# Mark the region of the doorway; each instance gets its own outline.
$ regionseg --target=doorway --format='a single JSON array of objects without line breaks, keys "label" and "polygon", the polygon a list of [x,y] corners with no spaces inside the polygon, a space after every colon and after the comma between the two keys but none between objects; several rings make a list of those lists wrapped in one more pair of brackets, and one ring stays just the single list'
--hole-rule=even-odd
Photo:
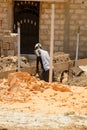
[{"label": "doorway", "polygon": [[13,29],[14,33],[17,33],[17,26],[19,22],[20,24],[20,50],[21,54],[33,54],[34,52],[34,47],[37,42],[39,42],[39,8],[40,4],[39,2],[25,1],[14,1],[14,24]]}]

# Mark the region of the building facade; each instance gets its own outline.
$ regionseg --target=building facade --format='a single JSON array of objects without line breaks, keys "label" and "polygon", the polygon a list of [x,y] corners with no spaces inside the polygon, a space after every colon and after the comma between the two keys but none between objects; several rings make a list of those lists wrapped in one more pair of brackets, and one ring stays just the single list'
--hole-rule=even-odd
[{"label": "building facade", "polygon": [[77,43],[79,44],[78,49],[78,54],[79,58],[87,58],[87,8],[87,4],[86,0],[67,0],[61,1],[49,2],[44,0],[40,1],[20,0],[0,0],[0,51],[0,55],[16,55],[17,53],[17,46],[18,48],[17,38],[16,38],[9,34],[13,33],[17,33],[18,22],[20,24],[20,28],[21,46],[21,54],[30,54],[34,53],[34,47],[35,43],[40,42],[46,50],[50,51],[50,47],[51,23],[51,16],[52,10],[51,12],[52,3],[55,5],[54,16],[54,46],[53,51],[56,52],[60,52],[69,53],[71,58],[75,58],[76,52],[76,47]]}]

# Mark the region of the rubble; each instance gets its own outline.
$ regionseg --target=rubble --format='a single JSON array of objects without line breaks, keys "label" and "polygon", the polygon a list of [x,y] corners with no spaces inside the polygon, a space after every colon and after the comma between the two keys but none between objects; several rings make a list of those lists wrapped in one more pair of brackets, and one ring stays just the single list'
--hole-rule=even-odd
[{"label": "rubble", "polygon": [[[18,57],[16,56],[12,56],[4,57],[6,56],[1,56],[0,59],[0,79],[7,78],[8,78],[8,74],[14,72],[18,72]],[[20,71],[25,72],[27,72],[33,75],[34,75],[35,71],[35,61],[31,62],[29,62],[28,58],[27,58],[24,56],[20,56]]]},{"label": "rubble", "polygon": [[[79,130],[79,128],[83,129],[87,129],[87,77],[77,77],[73,78],[74,82],[70,81],[66,85],[62,83],[58,82],[49,83],[39,79],[39,78],[34,77],[33,74],[35,67],[35,62],[33,67],[33,63],[29,63],[30,67],[31,68],[28,68],[27,72],[25,72],[25,68],[21,68],[24,69],[24,72],[11,72],[11,70],[8,74],[7,79],[4,78],[0,79],[0,125],[2,129],[4,127],[3,126],[9,130],[18,130],[30,130],[35,128],[36,129],[53,129],[62,130],[66,129],[69,130],[73,129],[75,130]],[[16,63],[16,60],[13,58],[12,62]],[[82,84],[82,82],[84,78],[84,82]],[[28,73],[31,72],[33,73]]]},{"label": "rubble", "polygon": [[[18,57],[16,56],[10,56],[6,57],[2,56],[1,58],[0,56],[0,72],[3,72],[11,70],[16,70],[18,67]],[[28,62],[27,58],[22,56],[21,58],[20,56],[20,67],[23,68],[24,67],[28,67],[29,66],[29,62]]]}]

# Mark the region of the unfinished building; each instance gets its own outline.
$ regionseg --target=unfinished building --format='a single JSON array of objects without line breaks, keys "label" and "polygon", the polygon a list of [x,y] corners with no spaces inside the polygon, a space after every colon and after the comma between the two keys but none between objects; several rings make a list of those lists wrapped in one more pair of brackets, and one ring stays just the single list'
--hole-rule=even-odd
[{"label": "unfinished building", "polygon": [[70,58],[75,58],[76,52],[77,35],[79,32],[79,58],[86,58],[87,56],[87,16],[87,2],[84,0],[36,0],[38,1],[32,0],[33,1],[27,0],[0,0],[0,55],[6,55],[4,56],[13,55],[17,55],[17,49],[18,45],[17,38],[13,37],[14,36],[10,34],[13,33],[17,33],[18,22],[19,24],[20,22],[20,50],[21,54],[33,54],[34,52],[34,45],[38,42],[40,42],[46,50],[50,51],[50,44],[51,24],[51,8],[52,2],[55,6],[54,17],[54,46],[53,51],[56,52],[62,52],[70,54]]}]

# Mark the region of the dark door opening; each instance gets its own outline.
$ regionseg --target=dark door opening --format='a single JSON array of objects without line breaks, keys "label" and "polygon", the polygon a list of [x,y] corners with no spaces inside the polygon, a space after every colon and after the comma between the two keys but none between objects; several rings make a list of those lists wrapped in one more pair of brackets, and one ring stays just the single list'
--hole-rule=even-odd
[{"label": "dark door opening", "polygon": [[14,1],[14,25],[13,30],[16,34],[17,30],[17,24],[20,23],[20,38],[21,44],[20,48],[21,54],[33,54],[34,52],[34,47],[37,42],[39,42],[39,7],[40,3],[39,2],[23,1]]}]

